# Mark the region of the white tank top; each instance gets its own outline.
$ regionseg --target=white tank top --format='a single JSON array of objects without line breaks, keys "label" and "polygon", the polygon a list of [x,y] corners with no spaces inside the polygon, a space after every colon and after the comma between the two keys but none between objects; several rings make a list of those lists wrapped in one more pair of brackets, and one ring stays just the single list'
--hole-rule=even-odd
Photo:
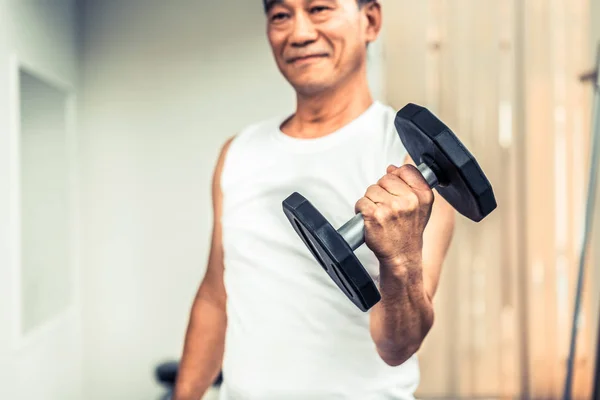
[{"label": "white tank top", "polygon": [[[401,165],[407,155],[394,126],[395,110],[376,101],[362,115],[334,133],[315,139],[298,139],[285,135],[279,128],[286,117],[280,117],[250,126],[233,139],[226,156],[221,181],[223,196],[222,221],[228,322],[223,367],[223,383],[220,400],[410,400],[419,382],[419,370],[416,355],[399,367],[390,367],[381,360],[370,336],[369,313],[363,313],[347,299],[313,257],[295,232],[282,211],[282,201],[295,191],[306,197],[337,229],[354,215],[355,202],[385,173],[388,164]],[[378,281],[379,269],[375,255],[364,245],[355,252],[374,280]]]}]

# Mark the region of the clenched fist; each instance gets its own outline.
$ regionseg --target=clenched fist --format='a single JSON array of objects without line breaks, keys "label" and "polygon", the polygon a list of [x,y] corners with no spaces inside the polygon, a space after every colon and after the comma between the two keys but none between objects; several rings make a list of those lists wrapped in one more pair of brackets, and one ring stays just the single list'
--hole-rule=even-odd
[{"label": "clenched fist", "polygon": [[415,166],[408,164],[398,167],[392,165],[387,168],[387,174],[380,179],[377,183],[369,187],[364,196],[356,203],[355,212],[363,214],[365,227],[365,243],[371,249],[382,264],[396,263],[416,255],[420,256],[423,243],[423,233],[430,217],[434,198],[434,194],[421,174]]}]

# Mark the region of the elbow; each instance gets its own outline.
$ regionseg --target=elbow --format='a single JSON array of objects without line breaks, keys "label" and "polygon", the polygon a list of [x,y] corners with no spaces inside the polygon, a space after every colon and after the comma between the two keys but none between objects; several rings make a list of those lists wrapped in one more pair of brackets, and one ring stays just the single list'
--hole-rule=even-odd
[{"label": "elbow", "polygon": [[415,354],[416,354],[420,347],[420,344],[416,344],[414,345],[408,346],[401,350],[395,351],[384,351],[378,347],[377,349],[380,357],[388,366],[393,367],[397,367],[403,364],[408,360]]},{"label": "elbow", "polygon": [[378,354],[383,361],[388,365],[392,367],[397,367],[404,363],[419,351],[425,338],[433,326],[433,313],[429,313],[428,317],[423,322],[418,332],[408,337],[404,336],[403,340],[393,341],[393,344],[388,341],[384,343],[380,341],[375,341]]},{"label": "elbow", "polygon": [[410,357],[402,356],[404,357],[385,355],[380,353],[380,357],[385,363],[386,364],[391,367],[397,367],[401,365],[409,359]]}]

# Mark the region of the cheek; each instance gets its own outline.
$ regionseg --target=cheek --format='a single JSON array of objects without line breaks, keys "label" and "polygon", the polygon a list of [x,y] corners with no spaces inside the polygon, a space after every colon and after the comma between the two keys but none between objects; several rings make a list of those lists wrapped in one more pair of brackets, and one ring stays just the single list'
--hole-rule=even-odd
[{"label": "cheek", "polygon": [[338,36],[342,36],[352,29],[353,22],[345,18],[330,18],[328,21],[324,22],[322,26],[323,30],[328,32],[330,34]]},{"label": "cheek", "polygon": [[283,36],[281,33],[274,31],[267,31],[267,37],[272,51],[278,59],[280,57],[282,52],[281,49],[282,46],[284,41]]},{"label": "cheek", "polygon": [[350,54],[358,50],[355,42],[359,42],[358,33],[359,26],[358,28],[355,24],[345,20],[335,19],[323,27],[323,32],[336,53],[336,59],[346,59],[352,55]]}]

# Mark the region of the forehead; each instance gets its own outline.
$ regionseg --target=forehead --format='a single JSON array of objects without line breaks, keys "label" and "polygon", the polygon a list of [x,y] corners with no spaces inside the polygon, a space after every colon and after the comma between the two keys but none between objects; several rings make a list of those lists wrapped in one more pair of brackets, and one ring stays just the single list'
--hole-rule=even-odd
[{"label": "forehead", "polygon": [[[264,7],[266,12],[267,11],[276,5],[302,5],[311,3],[317,0],[263,0]],[[334,3],[355,2],[358,0],[324,0],[327,2]]]}]

